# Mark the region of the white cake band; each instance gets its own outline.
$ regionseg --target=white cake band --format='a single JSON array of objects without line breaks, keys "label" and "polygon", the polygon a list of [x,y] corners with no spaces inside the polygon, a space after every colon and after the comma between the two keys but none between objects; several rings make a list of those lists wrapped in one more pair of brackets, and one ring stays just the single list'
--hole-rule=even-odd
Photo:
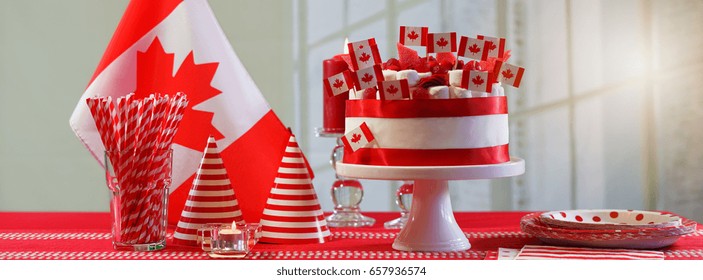
[{"label": "white cake band", "polygon": [[426,149],[459,149],[491,147],[508,144],[509,137],[508,114],[503,114],[440,118],[380,118],[350,117],[346,118],[346,133],[352,128],[358,127],[365,121],[376,140],[368,148]]}]

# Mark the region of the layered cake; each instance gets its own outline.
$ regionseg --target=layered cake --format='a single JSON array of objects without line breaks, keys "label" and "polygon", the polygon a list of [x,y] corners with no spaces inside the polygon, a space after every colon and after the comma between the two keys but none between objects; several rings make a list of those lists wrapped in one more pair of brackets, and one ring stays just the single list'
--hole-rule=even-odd
[{"label": "layered cake", "polygon": [[[504,83],[518,87],[524,69],[506,63],[511,53],[504,50],[504,39],[479,36],[475,38],[462,37],[457,55],[472,59],[466,61],[459,59],[451,52],[456,50],[456,42],[447,41],[456,36],[448,33],[428,33],[426,40],[427,56],[421,58],[416,51],[398,42],[399,59],[392,58],[382,63],[382,76],[376,74],[374,86],[362,86],[362,82],[367,75],[357,78],[346,102],[344,143],[346,148],[342,162],[350,164],[389,166],[448,166],[498,164],[510,161],[509,150],[509,130],[507,100],[503,88]],[[350,76],[364,70],[351,67]],[[446,52],[431,53],[444,46]],[[352,53],[351,60],[355,59]]]}]

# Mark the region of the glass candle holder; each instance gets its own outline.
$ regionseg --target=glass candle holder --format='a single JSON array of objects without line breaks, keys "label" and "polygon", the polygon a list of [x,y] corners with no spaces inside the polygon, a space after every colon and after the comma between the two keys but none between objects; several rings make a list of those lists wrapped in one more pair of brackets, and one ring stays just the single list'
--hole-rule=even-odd
[{"label": "glass candle holder", "polygon": [[336,172],[336,163],[343,158],[344,147],[342,143],[341,138],[337,138],[337,145],[333,150],[330,161],[335,172],[335,180],[331,189],[331,194],[334,205],[333,213],[325,219],[329,227],[360,227],[371,226],[375,223],[375,219],[362,214],[359,207],[362,201],[364,193],[362,185],[359,180],[339,176]]},{"label": "glass candle holder", "polygon": [[396,192],[396,204],[399,208],[401,217],[384,223],[384,227],[388,229],[401,229],[404,227],[408,220],[411,204],[412,206],[412,197],[414,182],[412,181],[405,181],[404,184],[399,187]]},{"label": "glass candle holder", "polygon": [[[205,230],[209,232],[209,241],[210,245],[209,251],[214,254],[231,257],[244,257],[253,247],[257,242],[261,234],[261,227],[259,223],[241,224],[234,223],[232,224],[217,224],[213,225],[209,224]],[[207,251],[205,247],[206,239],[203,240],[203,250]]]},{"label": "glass candle holder", "polygon": [[198,245],[200,245],[202,250],[206,252],[210,252],[211,250],[211,239],[212,229],[220,225],[219,223],[208,223],[197,229],[197,237],[196,241]]},{"label": "glass candle holder", "polygon": [[149,153],[147,162],[136,159],[137,149],[128,151],[106,151],[104,158],[107,185],[110,190],[110,209],[112,220],[112,240],[113,248],[117,250],[154,251],[163,249],[166,245],[167,213],[168,207],[168,188],[171,183],[172,150],[160,150]]}]

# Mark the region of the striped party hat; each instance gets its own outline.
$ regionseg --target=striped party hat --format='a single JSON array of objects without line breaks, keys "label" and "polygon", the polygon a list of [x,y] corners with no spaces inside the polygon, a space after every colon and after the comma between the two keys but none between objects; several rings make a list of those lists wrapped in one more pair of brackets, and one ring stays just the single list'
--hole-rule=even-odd
[{"label": "striped party hat", "polygon": [[294,136],[291,135],[280,166],[264,210],[260,223],[262,227],[262,235],[259,242],[284,244],[291,243],[323,243],[330,239],[330,232],[325,220],[312,183],[306,162]]},{"label": "striped party hat", "polygon": [[232,186],[215,141],[214,137],[210,136],[202,160],[183,210],[181,216],[174,234],[174,243],[181,245],[198,246],[198,237],[197,232],[199,228],[208,223],[231,223],[235,221],[239,222],[243,221],[242,215]]}]

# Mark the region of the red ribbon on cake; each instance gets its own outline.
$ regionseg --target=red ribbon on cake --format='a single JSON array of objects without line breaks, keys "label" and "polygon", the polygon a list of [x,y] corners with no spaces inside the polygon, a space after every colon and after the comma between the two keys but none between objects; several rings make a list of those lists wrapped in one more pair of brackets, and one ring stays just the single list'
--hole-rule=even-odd
[{"label": "red ribbon on cake", "polygon": [[508,114],[507,101],[506,96],[497,96],[495,97],[452,99],[428,99],[421,102],[404,100],[348,100],[346,103],[346,117],[396,118],[420,118],[443,117],[455,117],[474,116],[498,114]]},{"label": "red ribbon on cake", "polygon": [[434,149],[430,150],[412,149],[369,148],[363,148],[359,149],[353,153],[344,153],[344,157],[343,162],[351,164],[357,164],[387,166],[446,166],[469,165],[496,164],[510,161],[508,144],[498,146],[481,148],[455,149]]}]

